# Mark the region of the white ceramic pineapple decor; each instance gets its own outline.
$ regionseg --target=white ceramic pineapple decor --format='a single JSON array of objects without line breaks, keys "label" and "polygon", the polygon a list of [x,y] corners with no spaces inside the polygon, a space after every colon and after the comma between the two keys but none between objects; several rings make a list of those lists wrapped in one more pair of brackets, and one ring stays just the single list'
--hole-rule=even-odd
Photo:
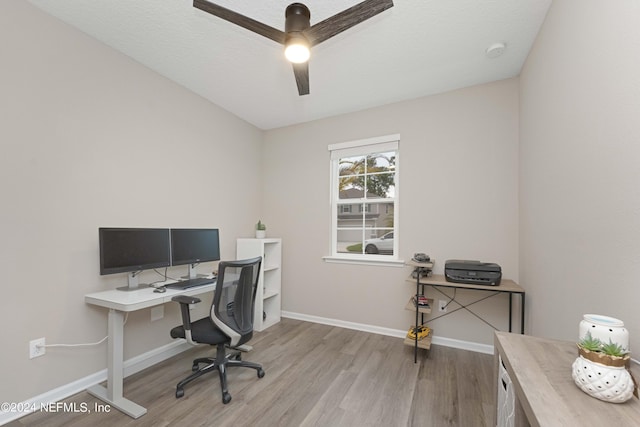
[{"label": "white ceramic pineapple decor", "polygon": [[609,402],[620,403],[627,401],[637,392],[633,377],[628,369],[630,357],[628,331],[624,328],[624,324],[621,320],[606,316],[590,314],[586,314],[580,323],[578,348],[579,355],[572,365],[572,376],[577,386],[586,393],[598,399]]}]

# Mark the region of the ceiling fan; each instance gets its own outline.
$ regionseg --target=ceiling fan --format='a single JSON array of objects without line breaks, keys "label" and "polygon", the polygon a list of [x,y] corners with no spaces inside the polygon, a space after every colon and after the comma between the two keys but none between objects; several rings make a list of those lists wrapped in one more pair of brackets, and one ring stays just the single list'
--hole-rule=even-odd
[{"label": "ceiling fan", "polygon": [[309,94],[309,76],[308,61],[310,48],[394,6],[392,0],[366,0],[320,22],[310,26],[310,11],[303,3],[292,3],[285,10],[285,31],[281,31],[243,15],[205,0],[193,0],[194,7],[247,29],[272,40],[285,46],[285,54],[292,63],[299,94],[304,95]]}]

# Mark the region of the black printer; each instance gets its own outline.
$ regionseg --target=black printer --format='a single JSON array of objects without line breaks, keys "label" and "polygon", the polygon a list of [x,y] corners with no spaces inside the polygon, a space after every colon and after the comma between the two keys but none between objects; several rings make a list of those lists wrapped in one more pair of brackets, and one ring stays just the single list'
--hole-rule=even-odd
[{"label": "black printer", "polygon": [[471,260],[447,260],[445,264],[445,277],[447,281],[457,283],[474,284],[496,286],[500,284],[501,276],[501,268],[498,264],[492,263],[487,263]]}]

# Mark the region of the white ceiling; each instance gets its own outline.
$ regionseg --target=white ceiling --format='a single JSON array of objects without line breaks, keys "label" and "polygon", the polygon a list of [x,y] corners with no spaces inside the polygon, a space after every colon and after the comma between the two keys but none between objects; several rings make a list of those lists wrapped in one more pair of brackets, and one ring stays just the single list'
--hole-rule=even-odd
[{"label": "white ceiling", "polygon": [[[33,4],[262,129],[270,129],[512,77],[519,74],[552,0],[394,0],[394,7],[314,47],[310,63],[310,95],[298,96],[291,64],[284,59],[282,45],[192,7],[192,0],[28,0]],[[211,0],[217,4],[284,31],[284,10],[294,0]],[[311,26],[360,2],[360,0],[304,0],[311,11]],[[495,42],[503,42],[507,46],[503,56],[491,59],[484,52]]]}]

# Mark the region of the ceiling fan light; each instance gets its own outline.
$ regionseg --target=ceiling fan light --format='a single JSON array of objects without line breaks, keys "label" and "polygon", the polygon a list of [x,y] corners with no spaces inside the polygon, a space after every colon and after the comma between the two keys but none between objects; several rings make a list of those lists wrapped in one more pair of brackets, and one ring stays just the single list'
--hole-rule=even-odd
[{"label": "ceiling fan light", "polygon": [[287,8],[285,12],[285,56],[291,63],[303,63],[307,62],[310,56],[310,45],[303,33],[306,30],[310,27],[310,11],[304,4],[298,3],[292,3]]},{"label": "ceiling fan light", "polygon": [[309,48],[307,44],[298,40],[293,40],[285,47],[285,56],[290,62],[295,63],[303,63],[308,61],[310,56],[310,52]]}]

